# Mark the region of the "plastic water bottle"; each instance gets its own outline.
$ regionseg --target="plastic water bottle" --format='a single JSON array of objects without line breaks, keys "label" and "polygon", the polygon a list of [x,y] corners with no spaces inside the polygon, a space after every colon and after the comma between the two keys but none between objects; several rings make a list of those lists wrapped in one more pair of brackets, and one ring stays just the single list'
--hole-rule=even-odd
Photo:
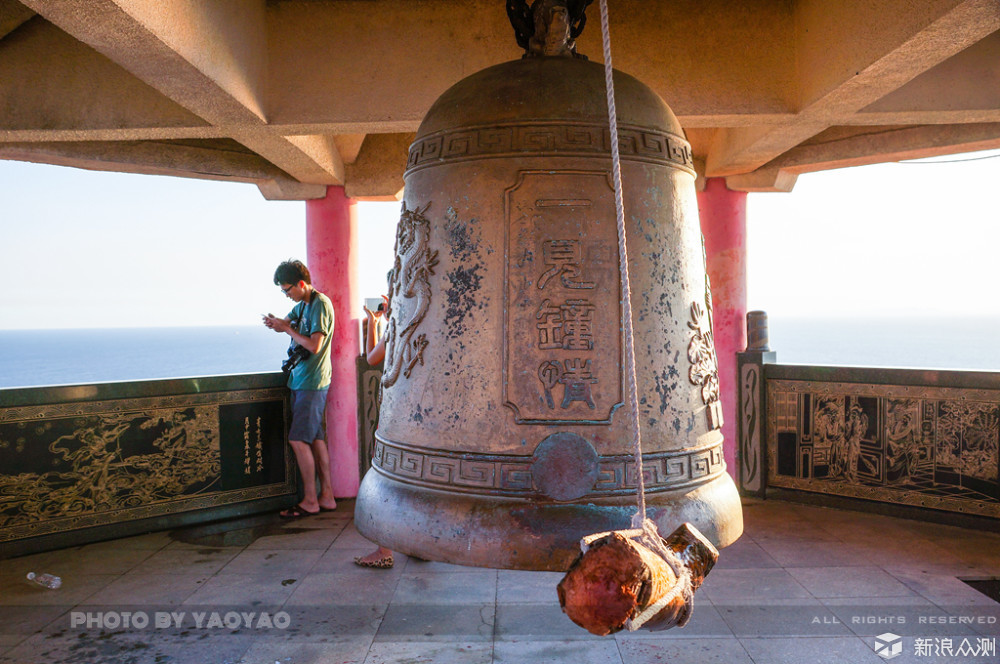
[{"label": "plastic water bottle", "polygon": [[37,574],[33,572],[30,572],[26,575],[28,580],[38,585],[51,590],[57,589],[61,586],[62,582],[60,577],[46,573]]}]

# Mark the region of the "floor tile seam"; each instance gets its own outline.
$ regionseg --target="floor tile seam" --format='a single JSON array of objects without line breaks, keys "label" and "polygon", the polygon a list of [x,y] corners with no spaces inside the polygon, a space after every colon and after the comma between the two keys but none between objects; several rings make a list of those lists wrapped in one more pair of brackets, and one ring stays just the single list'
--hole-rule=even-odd
[{"label": "floor tile seam", "polygon": [[632,637],[615,639],[624,642],[642,641],[649,642],[662,642],[666,643],[675,642],[679,640],[696,640],[700,641],[705,640],[721,640],[737,638],[732,632],[728,634],[711,633],[707,634],[679,634],[675,636],[653,635],[648,636],[642,635]]},{"label": "floor tile seam", "polygon": [[854,569],[862,567],[880,567],[869,560],[859,561],[855,564],[849,564],[842,561],[836,561],[836,564],[822,564],[816,561],[802,560],[793,560],[791,561],[778,561],[778,566],[784,569],[824,568],[843,568]]},{"label": "floor tile seam", "polygon": [[[941,596],[937,598],[931,598],[924,596],[933,606],[950,615],[953,615],[953,609],[979,609],[984,607],[993,610],[1000,611],[1000,603],[996,603],[983,605],[975,604],[959,604],[949,605],[938,600]],[[984,599],[991,599],[984,595]]]},{"label": "floor tile seam", "polygon": [[[256,574],[249,574],[245,572],[225,572],[225,569],[234,563],[239,556],[246,552],[251,552],[255,553],[262,552],[273,553],[281,555],[296,552],[296,549],[251,549],[244,547],[243,551],[237,554],[211,576],[213,578],[218,575],[223,574],[246,576],[256,576]],[[324,554],[320,553],[311,564],[312,566],[303,574],[308,575],[318,563]],[[316,551],[315,549],[303,550],[306,551]]]},{"label": "floor tile seam", "polygon": [[888,594],[866,595],[862,596],[854,595],[813,595],[817,600],[858,600],[860,603],[866,600],[902,598],[914,598],[929,599],[917,593],[914,592],[909,594]]},{"label": "floor tile seam", "polygon": [[[863,606],[867,606],[873,609],[880,609],[888,606],[917,607],[927,608],[933,604],[930,600],[922,596],[916,594],[909,596],[869,597],[865,598],[843,597],[827,597],[819,598],[819,602],[826,607]],[[909,602],[902,604],[898,604],[879,602],[881,600],[906,600]],[[914,603],[913,600],[920,600]],[[875,602],[870,604],[865,602]]]},{"label": "floor tile seam", "polygon": [[117,575],[89,575],[92,576],[114,576],[113,579],[102,585],[93,589],[93,591],[81,598],[72,605],[70,610],[74,609],[81,606],[85,606],[89,600],[107,588],[112,584],[123,576],[121,573]]},{"label": "floor tile seam", "polygon": [[[800,643],[805,640],[810,639],[832,639],[857,642],[866,648],[871,648],[863,636],[850,632],[849,634],[840,636],[820,635],[797,635],[793,637],[785,636],[758,636],[736,637],[740,644],[748,654],[751,661],[757,664],[758,660],[753,658],[749,653],[748,645],[744,643],[744,639],[771,640],[786,640],[793,639],[796,643]],[[774,664],[774,658],[766,655],[760,659],[761,664]]]},{"label": "floor tile seam", "polygon": [[734,631],[734,638],[736,642],[745,654],[748,661],[756,664],[756,660],[752,656],[749,651],[739,638]]},{"label": "floor tile seam", "polygon": [[[82,570],[69,568],[69,572],[59,572],[58,575],[64,577],[70,576],[76,574],[87,576],[121,576],[133,570],[156,553],[149,550],[149,554],[143,558],[135,562],[130,566],[119,568],[114,571],[109,572],[93,571],[89,569],[85,563]],[[54,562],[50,560],[39,565],[35,573],[50,571],[41,567],[50,567],[54,573],[59,566],[59,562]],[[16,577],[22,577],[19,573]],[[68,549],[60,550],[61,551],[68,551]]]},{"label": "floor tile seam", "polygon": [[[223,570],[234,562],[237,558],[248,550],[248,546],[245,545],[238,548],[241,549],[234,555],[223,565],[205,580],[203,586],[216,576],[223,572]],[[238,547],[231,547],[236,548]]]},{"label": "floor tile seam", "polygon": [[196,587],[183,597],[174,603],[178,606],[182,606],[187,600],[191,599],[194,595],[205,587],[208,583],[218,572],[218,570],[213,574],[205,578],[201,583],[196,583]]},{"label": "floor tile seam", "polygon": [[793,566],[793,568],[798,570],[807,569],[850,570],[855,570],[859,567],[866,567],[891,574],[886,570],[884,565],[872,564],[863,566],[857,565],[852,565],[834,564],[832,565],[815,565],[809,566],[803,565]]},{"label": "floor tile seam", "polygon": [[[726,618],[723,611],[713,605],[716,611],[726,628],[730,632],[728,636],[725,635],[721,636],[715,636],[712,638],[736,638],[735,631],[732,624]],[[702,638],[708,638],[706,637],[699,637]]]},{"label": "floor tile seam", "polygon": [[[155,555],[155,551],[150,550],[146,550],[148,554],[135,562],[129,567],[120,572],[120,576],[131,571],[150,558]],[[119,549],[119,551],[128,551],[132,549]]]},{"label": "floor tile seam", "polygon": [[[906,579],[901,577],[906,575],[898,569],[894,572],[892,569],[885,566],[880,566],[881,569],[913,592],[929,600],[932,599],[919,589],[912,586],[910,584],[915,582],[912,577],[909,579],[910,583]],[[958,580],[958,576],[946,575],[934,575]]]},{"label": "floor tile seam", "polygon": [[625,660],[625,655],[622,650],[622,646],[623,642],[615,637],[614,641],[615,645],[619,658],[619,663],[624,664]]},{"label": "floor tile seam", "polygon": [[[371,638],[366,649],[365,656],[362,662],[366,661],[373,645],[382,627],[389,610],[392,605],[392,599],[395,595],[398,589],[399,583],[403,575],[400,574],[396,576],[395,582],[392,586],[392,590],[389,595],[389,599],[385,604],[382,608],[377,623],[371,633]],[[294,592],[287,597],[282,605],[282,608],[296,606],[289,604]]]},{"label": "floor tile seam", "polygon": [[494,587],[493,612],[493,617],[490,642],[490,660],[491,664],[496,664],[496,646],[498,634],[498,622],[497,618],[499,609],[499,584],[500,570],[495,570],[496,573]]},{"label": "floor tile seam", "polygon": [[863,640],[863,638],[852,632],[851,633],[839,635],[821,634],[785,635],[766,635],[744,636],[736,636],[735,638],[741,641],[746,640],[793,640],[797,641],[809,639],[840,640]]},{"label": "floor tile seam", "polygon": [[720,568],[719,571],[738,571],[742,573],[755,572],[763,572],[772,571],[776,569],[784,569],[784,567],[780,565],[777,567],[759,567],[727,568]]},{"label": "floor tile seam", "polygon": [[54,624],[58,621],[66,617],[77,605],[73,605],[75,606],[67,608],[37,629],[29,634],[25,635],[11,634],[11,636],[20,636],[20,638],[14,646],[7,646],[8,650],[19,647],[31,638],[44,633],[45,629]]},{"label": "floor tile seam", "polygon": [[[960,576],[966,576],[966,570],[956,570],[952,568],[946,568],[936,569],[932,566],[923,565],[909,566],[902,566],[897,563],[881,563],[878,567],[898,580],[896,572],[903,574],[926,574],[930,576],[944,576],[959,579]],[[900,582],[906,584],[901,579]]]}]

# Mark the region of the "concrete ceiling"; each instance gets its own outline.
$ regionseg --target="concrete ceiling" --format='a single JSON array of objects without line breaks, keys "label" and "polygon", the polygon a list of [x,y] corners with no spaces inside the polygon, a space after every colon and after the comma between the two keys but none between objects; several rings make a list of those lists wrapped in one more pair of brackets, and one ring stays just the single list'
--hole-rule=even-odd
[{"label": "concrete ceiling", "polygon": [[[345,185],[349,196],[368,199],[392,198],[401,190],[408,145],[430,104],[449,86],[483,67],[520,57],[502,0],[0,0],[0,158],[117,171],[165,174],[256,183],[268,199],[303,199],[323,196],[327,185]],[[800,172],[1000,147],[1000,1],[990,0],[613,0],[609,3],[615,67],[644,81],[668,102],[687,131],[701,175],[726,178],[731,190],[789,191]],[[596,2],[577,50],[600,62],[600,33]]]}]

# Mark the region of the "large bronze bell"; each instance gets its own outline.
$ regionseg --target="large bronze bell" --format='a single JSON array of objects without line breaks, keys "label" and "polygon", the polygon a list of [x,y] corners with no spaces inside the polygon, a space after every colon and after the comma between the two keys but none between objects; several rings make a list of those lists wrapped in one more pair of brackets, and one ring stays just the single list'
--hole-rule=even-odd
[{"label": "large bronze bell", "polygon": [[[468,565],[539,570],[565,570],[577,555],[581,536],[630,526],[637,489],[627,406],[616,217],[603,67],[574,56],[571,47],[562,55],[527,57],[479,71],[448,89],[429,110],[410,149],[402,211],[398,227],[381,410],[372,468],[364,478],[357,501],[356,526],[365,537],[404,554]],[[739,496],[723,460],[718,377],[711,322],[711,301],[698,218],[691,150],[673,113],[655,93],[631,76],[614,73],[635,331],[636,364],[648,514],[664,534],[689,521],[719,547],[732,543],[743,532]]]}]

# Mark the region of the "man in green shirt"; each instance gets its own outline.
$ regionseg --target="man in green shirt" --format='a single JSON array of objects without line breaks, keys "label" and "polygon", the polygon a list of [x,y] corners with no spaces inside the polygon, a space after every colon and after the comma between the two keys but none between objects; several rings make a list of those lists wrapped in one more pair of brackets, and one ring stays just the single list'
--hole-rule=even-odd
[{"label": "man in green shirt", "polygon": [[[325,413],[327,396],[332,374],[330,348],[334,324],[334,310],[328,297],[313,288],[308,268],[301,261],[289,260],[280,264],[274,273],[274,283],[296,304],[288,315],[282,319],[270,314],[264,316],[264,324],[270,329],[289,335],[296,347],[289,357],[309,354],[291,365],[287,384],[292,392],[292,421],[289,438],[302,477],[304,498],[298,505],[279,514],[286,518],[298,518],[336,509],[325,431]],[[317,494],[315,478],[318,470],[321,486]]]}]

